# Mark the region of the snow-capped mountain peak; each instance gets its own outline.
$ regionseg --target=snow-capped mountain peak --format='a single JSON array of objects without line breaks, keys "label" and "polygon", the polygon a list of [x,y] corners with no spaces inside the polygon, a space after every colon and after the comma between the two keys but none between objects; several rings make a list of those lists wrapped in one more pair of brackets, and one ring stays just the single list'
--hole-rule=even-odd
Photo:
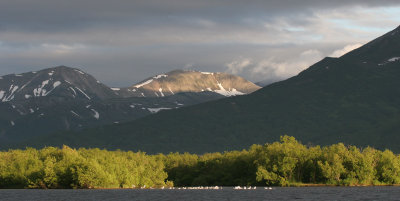
[{"label": "snow-capped mountain peak", "polygon": [[259,89],[260,87],[238,76],[225,73],[220,73],[193,71],[175,70],[164,74],[160,74],[144,80],[128,88],[122,89],[120,93],[124,96],[129,97],[161,97],[173,95],[178,93],[193,92],[202,92],[207,91],[216,93],[227,97],[231,96],[248,94]]},{"label": "snow-capped mountain peak", "polygon": [[78,69],[61,66],[58,67],[50,68],[42,70],[19,74],[12,74],[3,76],[0,80],[0,102],[8,102],[14,100],[21,100],[38,97],[55,96],[67,98],[84,98],[89,100],[95,98],[105,99],[116,95],[110,88],[102,84],[90,75]]}]

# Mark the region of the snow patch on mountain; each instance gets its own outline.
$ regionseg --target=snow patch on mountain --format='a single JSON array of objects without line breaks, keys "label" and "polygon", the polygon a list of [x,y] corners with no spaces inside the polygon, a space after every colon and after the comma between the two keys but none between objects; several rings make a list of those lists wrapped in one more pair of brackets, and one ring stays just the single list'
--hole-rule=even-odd
[{"label": "snow patch on mountain", "polygon": [[120,91],[122,89],[118,88],[110,88],[114,91]]},{"label": "snow patch on mountain", "polygon": [[100,116],[99,112],[95,111],[97,110],[91,109],[94,113],[93,117],[97,119],[99,119]]},{"label": "snow patch on mountain", "polygon": [[239,91],[238,91],[234,88],[227,90],[223,87],[221,83],[217,82],[219,83],[217,83],[220,89],[219,90],[215,90],[213,91],[227,97],[232,96],[240,95],[244,95],[244,93],[243,93]]},{"label": "snow patch on mountain", "polygon": [[[8,96],[7,95],[3,98],[2,102],[7,102],[13,100],[15,96],[15,92],[17,91],[19,87],[17,86],[11,85],[9,89],[9,93],[10,92]],[[3,95],[4,97],[4,94]]]},{"label": "snow patch on mountain", "polygon": [[153,80],[154,79],[149,79],[151,80],[148,80],[140,84],[134,86],[135,88],[139,88],[146,85],[151,83]]},{"label": "snow patch on mountain", "polygon": [[33,92],[34,96],[36,97],[44,95],[46,92],[47,91],[43,88],[49,83],[49,80],[46,80],[42,82],[41,86],[38,86],[40,87],[34,89]]},{"label": "snow patch on mountain", "polygon": [[156,113],[162,110],[168,110],[172,108],[146,108],[152,113]]},{"label": "snow patch on mountain", "polygon": [[76,89],[80,91],[83,95],[87,97],[87,99],[91,100],[91,98],[84,92],[82,92],[84,91],[79,88],[77,86]]},{"label": "snow patch on mountain", "polygon": [[388,59],[388,62],[394,62],[400,60],[400,57],[394,57],[390,59]]},{"label": "snow patch on mountain", "polygon": [[202,74],[209,75],[213,75],[215,73],[209,72],[201,72]]},{"label": "snow patch on mountain", "polygon": [[168,87],[169,91],[174,95],[175,93],[170,89],[172,88]]},{"label": "snow patch on mountain", "polygon": [[152,78],[156,79],[159,79],[163,77],[167,77],[169,75],[161,74],[159,75],[158,75]]},{"label": "snow patch on mountain", "polygon": [[[40,87],[34,89],[33,91],[33,95],[36,97],[45,96],[49,95],[54,89],[60,85],[61,85],[61,82],[59,81],[54,82],[53,84],[53,88],[49,91],[47,91],[44,87],[49,84],[49,80],[46,80],[42,82],[41,86],[38,86]],[[24,86],[26,86],[25,84]]]},{"label": "snow patch on mountain", "polygon": [[53,83],[53,88],[59,87],[58,86],[62,83],[60,81],[57,81]]},{"label": "snow patch on mountain", "polygon": [[14,94],[17,89],[20,87],[16,86],[13,86],[13,84],[10,88],[11,90],[11,94]]},{"label": "snow patch on mountain", "polygon": [[43,96],[47,96],[48,95],[56,88],[60,85],[61,85],[61,82],[59,81],[57,81],[53,83],[53,89],[52,89],[49,91],[44,93]]},{"label": "snow patch on mountain", "polygon": [[75,69],[75,71],[83,75],[85,74],[85,73],[79,70]]},{"label": "snow patch on mountain", "polygon": [[76,90],[75,92],[74,88],[70,87],[68,88],[71,89],[74,93],[74,95],[77,95]]},{"label": "snow patch on mountain", "polygon": [[80,117],[78,116],[81,116],[75,112],[73,110],[69,111],[76,116]]},{"label": "snow patch on mountain", "polygon": [[159,88],[159,91],[162,97],[164,97],[164,95],[162,91],[163,91],[162,88]]},{"label": "snow patch on mountain", "polygon": [[400,59],[400,57],[393,57],[391,58],[386,61],[382,63],[378,64],[380,66],[385,65],[389,63],[399,61]]}]

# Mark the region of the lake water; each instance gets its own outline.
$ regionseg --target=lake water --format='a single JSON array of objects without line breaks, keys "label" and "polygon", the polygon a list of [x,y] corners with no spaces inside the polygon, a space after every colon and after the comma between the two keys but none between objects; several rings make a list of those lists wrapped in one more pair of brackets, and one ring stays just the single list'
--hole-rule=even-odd
[{"label": "lake water", "polygon": [[301,187],[296,188],[292,187],[280,188],[274,188],[270,191],[260,187],[255,190],[236,190],[226,187],[221,190],[163,190],[159,189],[155,190],[140,190],[124,189],[102,190],[11,190],[0,190],[0,200],[13,201],[13,200],[34,201],[80,200],[84,201],[99,200],[110,200],[114,201],[133,200],[138,200],[142,201],[151,200],[168,200],[175,201],[179,200],[192,201],[202,200],[210,201],[214,200],[225,201],[281,200],[322,200],[326,201],[331,200],[400,200],[400,187]]}]

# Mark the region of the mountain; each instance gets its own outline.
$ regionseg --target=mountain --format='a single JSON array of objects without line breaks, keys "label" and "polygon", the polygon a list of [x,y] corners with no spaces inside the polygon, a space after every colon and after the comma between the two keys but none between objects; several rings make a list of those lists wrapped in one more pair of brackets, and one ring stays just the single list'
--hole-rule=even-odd
[{"label": "mountain", "polygon": [[77,69],[61,66],[59,67],[51,68],[39,71],[20,74],[13,74],[0,77],[0,102],[7,102],[15,100],[19,101],[24,100],[28,100],[35,97],[50,97],[48,96],[58,97],[66,99],[105,99],[118,97],[118,95],[108,87],[98,81],[92,76]]},{"label": "mountain", "polygon": [[381,149],[388,148],[400,153],[400,75],[400,27],[339,58],[325,58],[292,78],[269,85],[249,95],[232,97],[173,110],[165,111],[130,122],[117,125],[104,126],[79,132],[61,133],[31,141],[31,146],[59,145],[66,144],[77,147],[97,147],[113,149],[140,150],[152,153],[163,152],[185,151],[199,153],[230,150],[244,148],[254,144],[276,141],[283,134],[294,136],[304,143],[325,145],[340,142],[362,146],[371,146]]},{"label": "mountain", "polygon": [[268,85],[282,80],[282,78],[276,78],[272,79],[268,79],[257,82],[254,83],[257,85],[263,87],[268,86]]},{"label": "mountain", "polygon": [[[173,109],[218,99],[226,97],[213,91],[177,91],[173,94],[169,94],[164,97],[149,96],[147,97],[124,96],[115,88],[111,88],[101,83],[92,76],[78,69],[62,66],[41,70],[41,71],[7,75],[0,77],[0,146],[5,146],[12,143],[31,138],[36,138],[40,136],[55,132],[69,130],[79,130],[96,126],[111,124],[116,124],[136,119],[165,110]],[[232,84],[232,86],[242,89],[242,83]],[[187,77],[181,74],[180,79],[185,79]],[[169,81],[171,87],[173,87],[172,81]],[[201,82],[201,80],[191,80],[197,82]],[[248,84],[247,80],[242,82]],[[177,73],[171,73],[172,76]]]},{"label": "mountain", "polygon": [[128,88],[114,88],[119,94],[125,97],[163,97],[185,92],[195,92],[195,93],[207,91],[214,92],[228,97],[231,96],[249,94],[261,88],[253,83],[242,78],[241,77],[225,73],[200,72],[196,71],[175,70],[168,73],[155,76],[138,83]]}]

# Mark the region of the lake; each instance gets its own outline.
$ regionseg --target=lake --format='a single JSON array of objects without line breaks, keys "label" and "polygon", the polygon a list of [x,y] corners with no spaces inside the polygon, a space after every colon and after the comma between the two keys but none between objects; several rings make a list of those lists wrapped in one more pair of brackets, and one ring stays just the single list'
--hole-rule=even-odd
[{"label": "lake", "polygon": [[13,200],[40,201],[71,200],[80,200],[84,201],[97,200],[110,200],[114,201],[133,200],[169,200],[173,201],[180,200],[190,201],[205,200],[231,201],[276,200],[386,200],[400,200],[400,187],[276,187],[270,190],[266,190],[260,187],[255,190],[235,190],[232,188],[226,187],[221,190],[194,190],[146,189],[142,190],[138,189],[86,190],[33,190],[29,189],[11,190],[0,190],[0,200],[13,201]]}]

